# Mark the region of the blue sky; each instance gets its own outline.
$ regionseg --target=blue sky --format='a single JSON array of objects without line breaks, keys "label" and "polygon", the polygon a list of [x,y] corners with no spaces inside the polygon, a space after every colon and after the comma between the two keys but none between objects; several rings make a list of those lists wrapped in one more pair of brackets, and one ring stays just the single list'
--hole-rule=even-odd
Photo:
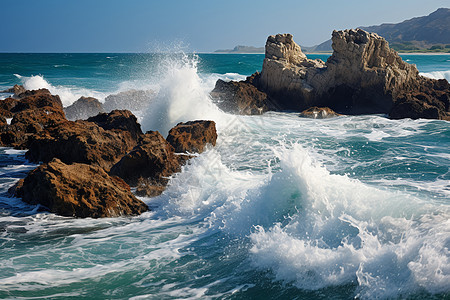
[{"label": "blue sky", "polygon": [[426,15],[441,7],[450,7],[450,0],[379,0],[375,1],[359,0],[342,1],[330,0],[301,1],[281,0],[240,1],[232,0],[223,1],[207,0],[164,0],[158,1],[144,0],[0,0],[0,8],[2,12],[2,24],[0,28],[0,52],[143,52],[164,49],[182,45],[189,51],[206,52],[242,45],[263,46],[268,35],[287,32],[292,33],[299,44],[307,46],[318,44],[330,38],[333,29],[342,29],[386,23],[396,23],[413,17]]}]

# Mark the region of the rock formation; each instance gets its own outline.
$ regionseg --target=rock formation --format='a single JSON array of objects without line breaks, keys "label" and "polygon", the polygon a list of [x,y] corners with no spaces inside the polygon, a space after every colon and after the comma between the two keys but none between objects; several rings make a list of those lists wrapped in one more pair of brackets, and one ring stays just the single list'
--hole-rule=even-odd
[{"label": "rock formation", "polygon": [[175,148],[175,152],[182,153],[200,153],[204,151],[205,147],[209,144],[215,146],[217,138],[217,134],[214,121],[192,121],[184,123],[180,123],[170,130],[168,134],[167,141]]},{"label": "rock formation", "polygon": [[0,130],[0,146],[14,147],[20,149],[27,149],[29,137],[47,128],[66,121],[60,97],[51,95],[49,91],[44,89],[33,91],[27,91],[20,94],[20,99],[8,98],[0,101],[0,114],[5,118],[12,118],[9,124],[3,125]]},{"label": "rock formation", "polygon": [[[326,61],[308,59],[301,51],[300,47],[294,42],[290,34],[279,34],[268,38],[266,45],[266,53],[261,74],[255,74],[252,84],[271,99],[272,106],[279,110],[295,110],[300,111],[313,107],[328,107],[340,113],[351,114],[365,114],[382,113],[394,118],[408,117],[413,118],[426,118],[449,119],[450,85],[446,80],[438,81],[420,76],[416,67],[403,61],[394,50],[390,49],[386,40],[376,34],[357,29],[358,30],[333,31],[332,38],[333,55]],[[227,105],[236,107],[235,102],[244,101],[249,106],[258,103],[263,96],[259,95],[255,97],[243,97],[229,101]],[[245,82],[227,84],[230,85],[245,86]]]},{"label": "rock formation", "polygon": [[258,90],[252,83],[254,78],[260,74],[254,74],[254,76],[248,77],[246,81],[237,82],[233,81],[226,82],[220,79],[216,83],[214,90],[211,92],[211,96],[218,107],[226,112],[237,114],[250,115],[259,115],[271,109],[273,109],[271,105],[271,101],[267,94]]},{"label": "rock formation", "polygon": [[167,140],[163,138],[159,132],[155,131],[150,131],[146,133],[139,144],[130,152],[126,155],[115,165],[110,169],[110,174],[118,176],[122,178],[132,186],[137,186],[136,194],[144,196],[156,196],[163,192],[168,182],[168,178],[173,174],[180,171],[183,164],[192,156],[186,153],[197,153],[203,152],[207,144],[215,145],[217,137],[215,125],[214,121],[191,121],[193,122],[180,123],[170,130]]},{"label": "rock formation", "polygon": [[132,194],[128,185],[120,178],[108,175],[102,168],[90,165],[75,163],[68,166],[56,158],[50,162],[40,166],[30,172],[27,176],[17,187],[15,191],[16,195],[29,204],[40,204],[47,208],[50,212],[63,216],[78,217],[90,217],[94,218],[123,216],[140,214],[148,210],[147,205]]},{"label": "rock formation", "polygon": [[105,111],[108,112],[112,110],[117,109],[135,111],[140,111],[144,110],[155,96],[155,92],[151,90],[130,90],[107,96],[103,105]]},{"label": "rock formation", "polygon": [[80,121],[67,121],[47,129],[30,137],[29,145],[29,149],[26,153],[26,158],[33,162],[50,162],[53,158],[57,158],[67,164],[76,163],[90,164],[101,167],[108,170],[125,154],[136,146],[137,141],[130,132],[119,130],[106,130],[92,122]]},{"label": "rock formation", "polygon": [[96,116],[98,114],[103,112],[103,107],[101,103],[95,98],[91,97],[82,97],[76,101],[71,105],[64,109],[67,119],[72,121],[79,120],[84,120],[90,117]]},{"label": "rock formation", "polygon": [[151,179],[151,181],[155,182],[167,181],[167,177],[180,170],[180,166],[179,161],[175,154],[172,146],[164,139],[158,131],[149,131],[144,136],[141,142],[131,151],[124,156],[123,156],[121,160],[111,168],[110,174],[119,176],[132,186],[136,186],[139,178]]},{"label": "rock formation", "polygon": [[[156,196],[163,192],[172,174],[180,171],[182,166],[192,155],[187,153],[202,152],[207,144],[215,145],[217,136],[214,121],[200,121],[181,123],[171,130],[170,143],[157,132],[148,132],[144,135],[135,116],[129,110],[114,110],[109,113],[101,113],[86,120],[67,121],[59,96],[52,96],[48,90],[23,91],[17,98],[10,98],[0,101],[0,138],[1,146],[12,146],[28,150],[25,157],[31,161],[45,163],[33,171],[9,191],[31,204],[41,204],[53,212],[64,216],[87,217],[107,217],[123,215],[136,215],[148,210],[147,206],[133,196],[127,182],[135,186],[138,194],[148,196]],[[89,105],[97,101],[92,98],[81,98],[78,102]],[[184,153],[175,153],[174,145],[178,151]]]},{"label": "rock formation", "polygon": [[13,97],[18,97],[20,94],[25,92],[26,90],[22,85],[18,85],[16,84],[11,88],[1,91],[0,92],[1,93],[12,93],[13,95]]}]

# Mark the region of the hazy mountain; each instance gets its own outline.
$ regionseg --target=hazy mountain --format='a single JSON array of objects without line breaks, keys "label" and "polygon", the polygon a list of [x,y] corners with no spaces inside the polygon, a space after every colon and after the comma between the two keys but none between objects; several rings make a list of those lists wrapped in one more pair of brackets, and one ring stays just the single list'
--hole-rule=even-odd
[{"label": "hazy mountain", "polygon": [[[370,32],[374,32],[385,38],[395,50],[425,50],[431,47],[438,48],[440,47],[445,48],[446,45],[450,45],[450,8],[441,8],[427,16],[413,18],[396,24],[384,24],[375,26],[361,27],[360,28]],[[305,52],[332,52],[331,43],[331,39],[319,45],[311,47],[304,47]],[[450,46],[446,47],[450,50]]]},{"label": "hazy mountain", "polygon": [[264,54],[266,48],[262,47],[245,46],[240,45],[233,48],[234,49],[216,50],[215,53],[237,53],[235,54],[242,53],[260,53]]}]

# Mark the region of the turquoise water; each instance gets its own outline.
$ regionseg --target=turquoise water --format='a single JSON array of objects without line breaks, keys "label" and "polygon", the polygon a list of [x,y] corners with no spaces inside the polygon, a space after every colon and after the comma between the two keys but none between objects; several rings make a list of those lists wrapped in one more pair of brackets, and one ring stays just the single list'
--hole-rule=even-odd
[{"label": "turquoise water", "polygon": [[[45,87],[60,95],[66,106],[82,95],[93,95],[102,100],[109,94],[133,88],[156,90],[158,94],[147,110],[135,112],[145,130],[156,129],[163,133],[178,122],[196,119],[212,119],[216,121],[219,135],[217,145],[195,158],[171,179],[168,189],[158,198],[142,198],[153,210],[135,218],[91,219],[62,218],[6,196],[6,190],[35,166],[24,161],[24,152],[5,148],[0,151],[0,298],[183,299],[361,299],[386,298],[443,299],[450,297],[450,126],[448,122],[435,120],[390,120],[381,115],[341,117],[324,120],[303,119],[292,113],[268,113],[262,116],[236,116],[223,113],[210,101],[208,94],[217,79],[242,79],[261,68],[263,55],[227,55],[209,54],[189,55],[119,54],[0,54],[0,89],[20,83],[36,88]],[[422,74],[444,79],[450,72],[450,56],[429,56],[407,55],[404,59],[416,64]]]}]

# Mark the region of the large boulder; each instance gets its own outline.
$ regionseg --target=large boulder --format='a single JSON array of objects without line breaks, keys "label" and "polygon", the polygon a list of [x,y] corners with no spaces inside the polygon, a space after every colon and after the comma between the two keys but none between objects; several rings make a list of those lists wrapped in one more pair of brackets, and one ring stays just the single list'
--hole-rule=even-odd
[{"label": "large boulder", "polygon": [[109,170],[113,165],[119,161],[121,157],[132,149],[137,143],[137,139],[130,132],[123,130],[106,130],[92,122],[79,120],[77,121],[67,121],[46,129],[30,137],[29,145],[29,149],[26,154],[26,158],[33,162],[49,162],[54,158],[58,158],[65,163],[70,164],[75,162],[94,165]]},{"label": "large boulder", "polygon": [[112,110],[120,109],[122,110],[124,109],[132,111],[141,111],[147,108],[149,104],[155,96],[157,94],[151,90],[127,90],[129,91],[124,91],[117,94],[110,95],[106,97],[103,106],[105,111],[108,112]]},{"label": "large boulder", "polygon": [[71,217],[90,217],[94,218],[138,215],[148,210],[147,204],[139,200],[132,194],[128,185],[120,178],[108,175],[102,168],[90,165],[76,163],[69,165],[65,164],[58,159],[54,159],[50,162],[40,166],[30,172],[24,180],[18,186],[15,190],[15,194],[29,204],[39,204],[45,207],[51,212],[59,215]]},{"label": "large boulder", "polygon": [[168,180],[166,179],[174,173],[180,171],[180,161],[178,157],[174,152],[174,148],[169,144],[159,132],[155,131],[148,131],[143,137],[141,142],[131,151],[121,158],[121,160],[110,169],[110,174],[118,176],[123,179],[132,186],[136,186],[140,178],[148,179],[151,183],[166,185]]},{"label": "large boulder", "polygon": [[218,107],[223,111],[236,114],[251,115],[259,115],[271,109],[271,101],[267,94],[257,89],[252,83],[253,79],[260,74],[255,74],[251,77],[247,78],[247,80],[238,82],[232,81],[227,82],[220,79],[217,81],[215,87],[211,93],[210,92],[212,98]]},{"label": "large boulder", "polygon": [[58,96],[51,95],[49,91],[44,89],[33,91],[27,91],[20,94],[20,99],[8,98],[4,100],[0,100],[0,115],[5,118],[12,118],[10,124],[2,126],[0,130],[0,145],[24,149],[28,147],[28,141],[31,135],[35,134],[49,127],[54,126],[62,122],[67,121],[63,110],[62,104]]},{"label": "large boulder", "polygon": [[199,121],[191,121],[184,123],[180,123],[170,130],[168,135],[167,140],[174,148],[175,152],[182,153],[200,153],[204,151],[205,147],[209,144],[215,146],[217,138],[217,134],[215,125],[215,121],[206,121],[203,120]]},{"label": "large boulder", "polygon": [[135,139],[139,138],[143,134],[140,125],[137,121],[137,119],[130,111],[126,110],[114,110],[109,113],[101,113],[96,116],[88,118],[86,121],[93,122],[99,126],[106,130],[120,130],[129,132]]},{"label": "large boulder", "polygon": [[67,120],[84,120],[90,117],[96,116],[98,114],[103,112],[103,108],[101,103],[95,98],[91,97],[81,97],[71,105],[64,109],[66,116]]}]

